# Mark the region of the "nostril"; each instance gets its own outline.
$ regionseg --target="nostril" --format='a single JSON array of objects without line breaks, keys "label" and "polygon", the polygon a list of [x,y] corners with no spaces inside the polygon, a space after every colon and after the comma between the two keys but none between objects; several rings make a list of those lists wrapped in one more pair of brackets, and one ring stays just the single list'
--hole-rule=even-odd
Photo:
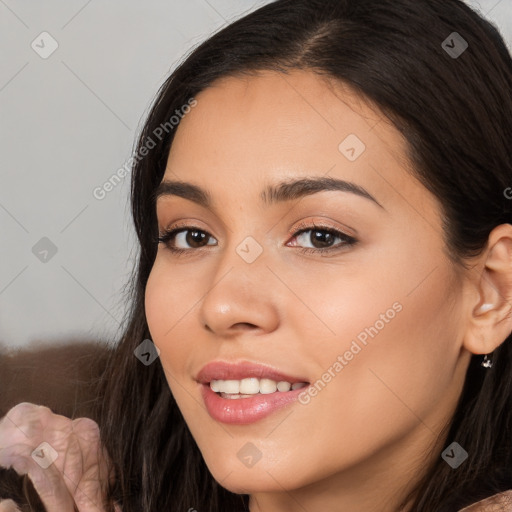
[{"label": "nostril", "polygon": [[245,322],[241,322],[233,325],[233,328],[250,329],[257,328],[257,326],[253,324]]}]

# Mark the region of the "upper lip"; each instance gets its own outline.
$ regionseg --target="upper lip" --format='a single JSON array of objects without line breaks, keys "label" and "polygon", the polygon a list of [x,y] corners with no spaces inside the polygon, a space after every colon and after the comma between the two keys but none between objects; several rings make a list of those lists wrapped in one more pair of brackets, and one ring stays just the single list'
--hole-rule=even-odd
[{"label": "upper lip", "polygon": [[207,384],[214,380],[240,380],[246,378],[256,378],[261,379],[265,378],[273,380],[277,382],[281,381],[285,381],[292,384],[298,382],[309,382],[301,377],[294,377],[279,371],[272,367],[267,365],[245,361],[234,363],[223,361],[212,361],[204,366],[199,372],[196,378],[197,381],[203,384]]}]

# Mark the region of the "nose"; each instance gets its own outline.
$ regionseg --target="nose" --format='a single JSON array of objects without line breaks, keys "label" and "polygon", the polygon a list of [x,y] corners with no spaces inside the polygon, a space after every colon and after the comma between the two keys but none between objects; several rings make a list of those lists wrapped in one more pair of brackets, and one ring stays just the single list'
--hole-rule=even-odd
[{"label": "nose", "polygon": [[263,253],[256,261],[249,263],[243,260],[235,250],[227,250],[217,268],[209,288],[199,308],[200,320],[204,328],[220,337],[227,338],[246,332],[254,331],[255,335],[271,332],[279,326],[278,295],[278,281],[267,265]]}]

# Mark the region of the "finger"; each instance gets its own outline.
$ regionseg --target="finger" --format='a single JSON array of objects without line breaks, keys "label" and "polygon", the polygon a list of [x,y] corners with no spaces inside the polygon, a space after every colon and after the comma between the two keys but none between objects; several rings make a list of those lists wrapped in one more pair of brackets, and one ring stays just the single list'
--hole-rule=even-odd
[{"label": "finger", "polygon": [[[48,512],[74,512],[74,506],[72,497],[63,481],[62,474],[54,463],[60,455],[49,443],[41,444],[43,430],[37,426],[38,421],[44,423],[46,411],[39,409],[31,404],[21,404],[14,413],[14,422],[8,416],[0,428],[0,465],[8,469],[12,468],[20,475],[28,475]],[[21,412],[27,413],[26,422],[22,424],[21,419],[15,415]],[[26,435],[25,431],[34,429],[30,438]]]},{"label": "finger", "polygon": [[[30,430],[37,430],[36,426],[37,420],[33,413],[35,406],[32,404],[22,403],[9,410],[7,414],[0,420],[0,456],[8,448],[14,445],[21,445],[33,442],[28,432]],[[0,457],[0,465],[7,467],[9,460],[3,461]]]},{"label": "finger", "polygon": [[64,482],[63,476],[61,472],[53,462],[47,467],[41,467],[34,460],[33,463],[28,463],[28,475],[36,491],[44,505],[47,512],[74,512],[75,510],[73,498]]},{"label": "finger", "polygon": [[104,506],[106,494],[105,484],[98,476],[99,471],[95,468],[90,468],[90,470],[85,472],[82,478],[74,490],[72,495],[77,508],[79,512],[100,512],[104,510]]},{"label": "finger", "polygon": [[0,501],[0,512],[21,512],[21,511],[17,506],[15,502],[9,499],[10,500],[4,500]]},{"label": "finger", "polygon": [[[15,466],[16,462],[20,463],[21,452],[23,447],[29,448],[37,446],[44,440],[43,437],[46,425],[51,421],[53,414],[49,408],[28,403],[20,403],[9,411],[0,421],[0,466],[8,468],[12,466],[21,474],[26,474],[26,470],[19,470]],[[59,420],[54,420],[53,425],[57,424]],[[59,426],[63,424],[61,420]]]},{"label": "finger", "polygon": [[27,438],[44,430],[45,425],[52,418],[53,414],[49,408],[26,402],[23,402],[10,409],[0,422],[0,425],[15,428]]},{"label": "finger", "polygon": [[72,421],[66,417],[54,414],[49,408],[28,403],[21,403],[10,410],[0,422],[0,466],[15,469],[18,474],[27,474],[44,504],[48,512],[73,512],[77,509],[81,512],[102,512],[106,487],[107,462],[100,444],[99,426],[92,419],[82,418]]},{"label": "finger", "polygon": [[[90,418],[80,418],[72,421],[73,436],[77,443],[79,452],[81,456],[81,467],[66,467],[66,474],[70,476],[69,482],[76,483],[75,487],[70,490],[79,512],[95,512],[102,511],[108,483],[108,472],[107,455],[101,444],[99,426]],[[75,457],[75,464],[79,459]]]}]

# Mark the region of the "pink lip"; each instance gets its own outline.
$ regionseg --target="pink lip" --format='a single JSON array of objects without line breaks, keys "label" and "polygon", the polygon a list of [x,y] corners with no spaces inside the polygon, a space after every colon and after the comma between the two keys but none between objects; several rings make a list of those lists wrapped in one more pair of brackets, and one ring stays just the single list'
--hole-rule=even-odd
[{"label": "pink lip", "polygon": [[224,423],[242,425],[252,423],[262,419],[277,410],[297,400],[299,394],[307,388],[307,386],[299,389],[282,392],[277,391],[270,394],[257,394],[249,398],[231,399],[223,398],[211,389],[209,384],[200,384],[202,396],[209,414],[215,420]]},{"label": "pink lip", "polygon": [[292,384],[298,382],[309,382],[304,378],[291,376],[278,371],[272,367],[245,361],[237,363],[230,363],[222,361],[214,361],[207,364],[201,369],[196,378],[197,381],[204,384],[211,382],[213,380],[239,380],[246,378],[254,377],[259,379],[266,378],[271,379],[277,382],[282,381],[286,381]]},{"label": "pink lip", "polygon": [[214,420],[224,423],[242,425],[258,421],[287,405],[297,401],[299,394],[307,388],[307,386],[298,389],[285,392],[278,391],[268,394],[257,394],[252,397],[236,399],[223,398],[211,389],[209,383],[213,380],[239,380],[250,377],[271,379],[277,382],[286,381],[291,383],[300,382],[308,382],[306,378],[292,377],[267,366],[246,362],[234,364],[219,361],[207,364],[201,370],[196,379],[199,383],[202,397],[209,414]]}]

